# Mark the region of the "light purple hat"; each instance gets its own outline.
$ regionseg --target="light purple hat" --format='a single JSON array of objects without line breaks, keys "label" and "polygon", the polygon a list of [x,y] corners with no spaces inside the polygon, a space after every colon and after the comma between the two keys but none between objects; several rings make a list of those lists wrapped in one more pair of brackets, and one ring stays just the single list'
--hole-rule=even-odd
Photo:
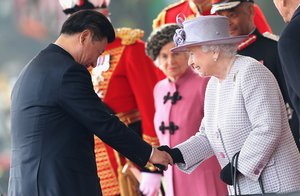
[{"label": "light purple hat", "polygon": [[177,29],[173,39],[176,47],[171,49],[172,52],[181,52],[186,51],[188,47],[199,45],[204,45],[227,44],[238,44],[248,37],[248,35],[236,36],[230,36],[229,31],[229,20],[227,17],[214,15],[210,15],[208,16],[200,16],[189,20],[183,21],[181,29]]}]

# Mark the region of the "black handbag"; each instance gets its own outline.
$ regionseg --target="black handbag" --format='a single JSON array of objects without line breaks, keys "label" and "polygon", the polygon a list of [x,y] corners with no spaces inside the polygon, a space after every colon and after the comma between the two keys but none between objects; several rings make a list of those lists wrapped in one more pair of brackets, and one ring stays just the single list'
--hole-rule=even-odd
[{"label": "black handbag", "polygon": [[265,193],[263,185],[261,178],[258,179],[261,190],[261,193],[259,194],[242,194],[241,195],[240,190],[238,194],[237,187],[238,189],[237,180],[237,172],[238,162],[239,152],[237,152],[232,158],[232,163],[231,172],[233,175],[233,179],[234,195],[232,196],[300,196],[300,192],[299,191],[295,192],[285,193],[277,193],[279,194],[273,193]]}]

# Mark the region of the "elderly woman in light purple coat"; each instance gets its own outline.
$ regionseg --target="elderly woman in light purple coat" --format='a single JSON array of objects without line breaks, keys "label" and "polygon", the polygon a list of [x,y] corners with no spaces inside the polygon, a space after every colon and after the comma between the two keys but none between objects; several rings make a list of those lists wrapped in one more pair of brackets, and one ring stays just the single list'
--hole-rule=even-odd
[{"label": "elderly woman in light purple coat", "polygon": [[[154,60],[156,65],[160,68],[167,77],[156,84],[154,89],[155,109],[156,109],[154,120],[155,128],[161,145],[167,145],[172,147],[188,139],[198,131],[203,116],[205,91],[208,79],[200,77],[188,66],[188,55],[184,53],[173,53],[169,50],[174,47],[173,37],[175,30],[180,27],[175,24],[168,24],[152,32],[147,42],[147,54]],[[176,167],[170,167],[164,174],[166,196],[185,196],[189,195],[206,196],[223,196],[227,194],[227,190],[226,186],[219,178],[220,167],[215,156],[213,156],[199,167],[190,175],[182,172]],[[155,195],[159,187],[161,179],[161,174],[155,174],[143,173],[141,186],[140,188],[145,195]]]},{"label": "elderly woman in light purple coat", "polygon": [[[207,87],[204,104],[204,115],[199,132],[186,141],[171,149],[164,146],[165,150],[169,152],[179,168],[185,172],[190,173],[202,165],[204,160],[215,154],[222,168],[220,175],[221,179],[228,184],[230,194],[241,193],[241,195],[250,194],[295,192],[300,190],[300,156],[289,126],[285,105],[278,85],[275,78],[267,68],[253,58],[236,55],[237,44],[241,42],[246,36],[229,37],[229,23],[228,18],[221,16],[201,16],[194,19],[184,21],[182,29],[176,31],[174,38],[176,45],[171,51],[178,52],[186,52],[190,53],[189,64],[203,77],[210,77]],[[300,191],[289,195],[300,195]]]}]

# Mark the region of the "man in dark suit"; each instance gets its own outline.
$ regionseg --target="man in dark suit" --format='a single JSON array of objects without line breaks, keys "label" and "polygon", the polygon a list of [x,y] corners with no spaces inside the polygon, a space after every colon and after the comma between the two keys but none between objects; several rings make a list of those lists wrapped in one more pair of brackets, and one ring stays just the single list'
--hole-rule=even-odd
[{"label": "man in dark suit", "polygon": [[279,40],[279,45],[278,47],[280,59],[282,64],[283,74],[284,74],[288,92],[292,103],[299,119],[300,115],[300,84],[299,86],[300,80],[300,0],[273,0],[274,3],[284,20],[288,24],[282,33]]},{"label": "man in dark suit", "polygon": [[105,49],[106,45],[115,39],[113,27],[105,16],[96,11],[80,11],[69,17],[63,25],[59,38],[36,56],[22,71],[12,91],[11,118],[12,156],[9,185],[9,196],[67,196],[71,195],[94,196],[102,196],[94,155],[94,134],[115,149],[141,167],[145,166],[148,161],[156,164],[160,164],[167,168],[168,164],[172,164],[172,158],[166,153],[153,148],[114,116],[107,113],[103,104],[94,91],[90,75],[87,69],[90,65],[95,67],[97,59]]},{"label": "man in dark suit", "polygon": [[300,150],[299,133],[299,125],[297,115],[293,110],[292,104],[290,98],[288,94],[284,76],[279,58],[277,47],[277,36],[272,34],[268,33],[261,34],[256,27],[254,23],[254,0],[231,0],[227,1],[221,0],[214,0],[212,7],[212,9],[216,14],[228,17],[230,22],[230,33],[232,36],[236,36],[249,34],[249,37],[241,43],[238,47],[238,54],[252,57],[264,64],[273,74],[277,80],[286,105],[288,114],[289,122],[295,141],[299,150]]}]

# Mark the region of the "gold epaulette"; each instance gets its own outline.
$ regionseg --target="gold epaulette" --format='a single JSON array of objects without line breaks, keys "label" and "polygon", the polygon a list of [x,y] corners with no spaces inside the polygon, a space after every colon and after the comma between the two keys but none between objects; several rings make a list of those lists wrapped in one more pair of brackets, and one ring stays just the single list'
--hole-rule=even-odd
[{"label": "gold epaulette", "polygon": [[192,1],[189,1],[189,5],[193,12],[196,13],[198,12],[198,9],[196,3]]},{"label": "gold epaulette", "polygon": [[181,4],[185,2],[185,0],[181,0],[181,1],[171,4],[163,9],[153,21],[152,28],[155,29],[164,24],[165,24],[165,21],[166,13],[168,10],[180,5]]},{"label": "gold epaulette", "polygon": [[275,34],[273,34],[269,32],[266,32],[262,34],[263,36],[272,40],[277,41],[279,40],[279,36]]},{"label": "gold epaulette", "polygon": [[134,44],[137,40],[142,38],[144,35],[144,31],[139,29],[123,28],[119,28],[115,30],[116,36],[116,37],[121,39],[122,40],[121,43],[123,45],[129,45]]}]

